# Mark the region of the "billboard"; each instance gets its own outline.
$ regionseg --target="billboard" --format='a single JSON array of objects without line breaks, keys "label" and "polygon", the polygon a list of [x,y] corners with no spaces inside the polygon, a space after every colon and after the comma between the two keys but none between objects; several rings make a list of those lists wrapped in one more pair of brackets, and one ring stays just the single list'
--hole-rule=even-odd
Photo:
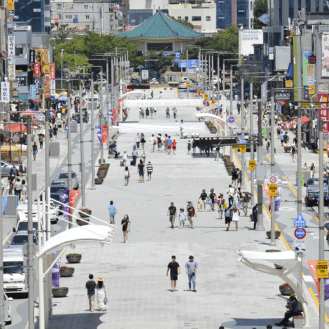
[{"label": "billboard", "polygon": [[322,36],[322,65],[321,76],[324,77],[329,77],[329,34],[327,34],[323,33]]},{"label": "billboard", "polygon": [[15,36],[8,36],[8,59],[11,60],[15,60]]},{"label": "billboard", "polygon": [[40,75],[40,63],[38,62],[37,61],[34,65],[34,77],[39,77]]},{"label": "billboard", "polygon": [[147,70],[142,70],[142,80],[148,80],[149,78],[149,71]]},{"label": "billboard", "polygon": [[314,86],[315,84],[315,64],[306,64],[306,86]]},{"label": "billboard", "polygon": [[308,59],[311,54],[311,50],[307,49],[304,49],[303,52],[303,85],[305,86],[309,85],[307,83],[307,70],[306,66],[308,63]]},{"label": "billboard", "polygon": [[4,103],[9,103],[10,101],[10,97],[9,82],[1,82],[1,102]]},{"label": "billboard", "polygon": [[53,80],[55,79],[55,63],[50,63],[50,79]]},{"label": "billboard", "polygon": [[[329,120],[328,109],[322,108],[321,107],[328,107],[328,103],[322,103],[321,106],[319,109],[319,120]],[[328,101],[328,94],[319,94],[318,97],[318,101],[320,102],[324,102]],[[328,135],[329,131],[327,122],[324,122],[323,127],[323,133],[324,135]]]},{"label": "billboard", "polygon": [[32,99],[36,99],[36,86],[35,84],[31,84],[30,87],[30,97],[28,98]]},{"label": "billboard", "polygon": [[256,44],[263,44],[263,31],[259,29],[260,30],[253,30],[255,29],[250,30],[246,29],[242,30],[239,29],[239,54],[242,55],[246,56],[252,54],[254,54],[254,49],[253,45]]}]

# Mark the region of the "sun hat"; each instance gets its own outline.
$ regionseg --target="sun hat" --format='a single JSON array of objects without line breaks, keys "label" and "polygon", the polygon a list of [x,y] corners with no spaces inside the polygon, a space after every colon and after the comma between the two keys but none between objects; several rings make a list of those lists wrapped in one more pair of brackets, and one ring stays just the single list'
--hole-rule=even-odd
[{"label": "sun hat", "polygon": [[104,281],[104,278],[102,276],[98,276],[96,279],[99,281]]}]

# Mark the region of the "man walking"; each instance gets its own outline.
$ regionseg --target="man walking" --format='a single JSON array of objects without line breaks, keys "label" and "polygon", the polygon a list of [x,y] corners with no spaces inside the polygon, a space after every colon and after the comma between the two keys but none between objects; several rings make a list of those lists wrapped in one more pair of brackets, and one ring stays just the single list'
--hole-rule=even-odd
[{"label": "man walking", "polygon": [[86,286],[89,302],[89,307],[91,312],[93,312],[94,306],[95,296],[95,292],[96,284],[94,280],[93,282],[93,274],[90,274],[89,277],[89,281],[87,281]]},{"label": "man walking", "polygon": [[32,147],[34,162],[36,159],[36,157],[38,149],[36,142],[35,141]]},{"label": "man walking", "polygon": [[148,179],[149,180],[151,180],[151,176],[153,171],[153,164],[152,166],[151,161],[149,161],[146,167],[147,167]]},{"label": "man walking", "polygon": [[44,138],[42,134],[41,135],[40,133],[39,138],[40,149],[44,148],[43,147]]},{"label": "man walking", "polygon": [[194,261],[194,257],[192,256],[190,256],[188,261],[185,266],[186,270],[186,274],[188,274],[189,286],[189,291],[191,291],[191,282],[193,282],[193,291],[196,292],[197,292],[196,287],[196,273],[198,266],[197,262]]},{"label": "man walking", "polygon": [[135,137],[136,141],[137,149],[139,149],[141,138],[138,132],[137,135]]},{"label": "man walking", "polygon": [[172,256],[172,260],[168,265],[167,271],[166,275],[168,276],[169,269],[170,271],[170,275],[172,292],[175,291],[176,291],[176,282],[178,279],[178,274],[182,273],[181,272],[180,266],[176,261],[176,256]]},{"label": "man walking", "polygon": [[171,217],[169,218],[170,220],[172,229],[174,229],[175,219],[175,218],[177,215],[176,207],[175,207],[173,202],[171,202],[171,206],[168,208],[167,215],[167,216]]},{"label": "man walking", "polygon": [[177,111],[176,106],[173,110],[173,116],[175,120],[177,116]]},{"label": "man walking", "polygon": [[172,140],[170,136],[168,136],[167,141],[167,147],[168,155],[171,154]]},{"label": "man walking", "polygon": [[192,201],[188,201],[187,210],[187,218],[189,221],[191,228],[194,229],[194,222],[193,218],[196,217],[197,217],[196,214],[195,209],[192,203]]},{"label": "man walking", "polygon": [[135,147],[134,147],[132,152],[132,156],[133,160],[131,161],[131,165],[136,166],[136,164],[138,153]]},{"label": "man walking", "polygon": [[153,133],[149,140],[150,142],[151,148],[151,152],[154,152],[155,151],[155,147],[156,141]]},{"label": "man walking", "polygon": [[117,212],[117,210],[114,204],[113,205],[113,201],[110,201],[110,204],[108,208],[109,212],[110,220],[110,224],[115,224],[115,216]]}]

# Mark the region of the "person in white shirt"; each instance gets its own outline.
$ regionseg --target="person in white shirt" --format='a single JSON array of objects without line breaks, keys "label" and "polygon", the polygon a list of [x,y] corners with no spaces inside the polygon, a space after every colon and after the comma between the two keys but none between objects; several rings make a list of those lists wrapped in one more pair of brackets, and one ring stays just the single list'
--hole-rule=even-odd
[{"label": "person in white shirt", "polygon": [[136,141],[137,149],[139,149],[141,138],[138,132],[137,135],[135,137]]},{"label": "person in white shirt", "polygon": [[234,189],[231,184],[230,186],[229,184],[229,189],[227,191],[229,203],[229,206],[232,206],[233,202],[233,195],[235,190]]},{"label": "person in white shirt", "polygon": [[123,164],[126,168],[127,164],[128,158],[126,151],[127,150],[125,150],[122,157],[123,159]]},{"label": "person in white shirt", "polygon": [[185,224],[186,216],[185,212],[183,208],[180,208],[179,219],[180,229],[183,228],[183,229],[185,228]]},{"label": "person in white shirt", "polygon": [[155,138],[153,133],[149,140],[150,142],[151,148],[151,152],[154,152],[155,150],[155,144],[157,144],[153,142],[155,142]]}]

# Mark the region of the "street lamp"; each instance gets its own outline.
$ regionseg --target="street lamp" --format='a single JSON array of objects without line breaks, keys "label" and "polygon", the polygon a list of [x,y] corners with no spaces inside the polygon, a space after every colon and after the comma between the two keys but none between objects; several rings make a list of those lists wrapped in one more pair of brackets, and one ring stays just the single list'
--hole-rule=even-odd
[{"label": "street lamp", "polygon": [[[188,49],[191,48],[191,49],[196,48],[199,50],[198,52],[199,68],[200,66],[200,58],[201,46],[187,45],[186,48],[186,55],[187,59],[186,72],[188,77]],[[187,100],[189,97],[189,88],[187,88]]]},{"label": "street lamp", "polygon": [[61,49],[61,89],[63,89],[63,55],[64,49]]}]

